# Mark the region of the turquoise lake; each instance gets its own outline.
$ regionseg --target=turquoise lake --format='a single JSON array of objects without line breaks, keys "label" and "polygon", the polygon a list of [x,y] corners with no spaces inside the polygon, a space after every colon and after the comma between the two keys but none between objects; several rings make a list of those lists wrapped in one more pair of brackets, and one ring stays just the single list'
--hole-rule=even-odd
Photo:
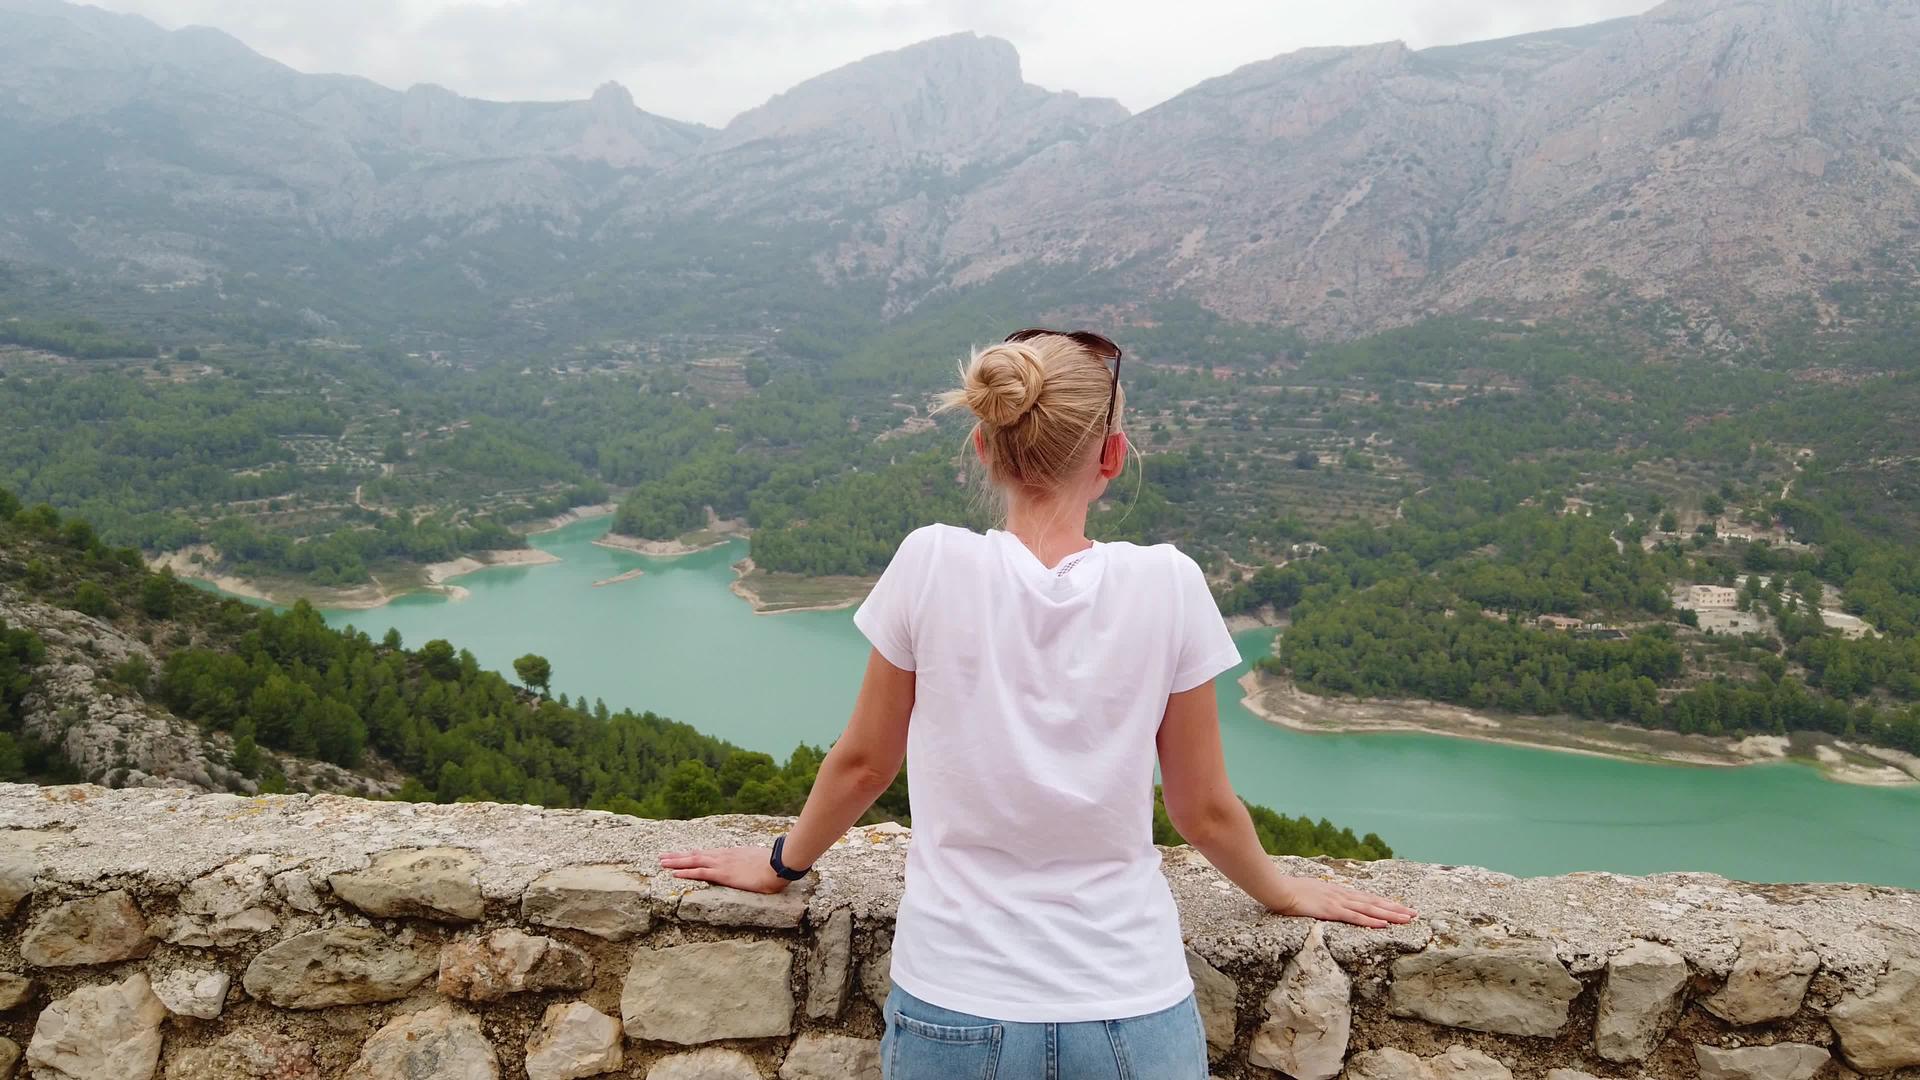
[{"label": "turquoise lake", "polygon": [[[1697,869],[1755,881],[1859,881],[1920,887],[1920,787],[1877,789],[1829,782],[1810,767],[1789,762],[1728,769],[1652,765],[1425,735],[1311,735],[1275,727],[1239,706],[1241,667],[1220,679],[1221,714],[1230,772],[1242,796],[1288,813],[1322,817],[1384,837],[1402,857],[1430,862],[1481,865],[1524,876],[1594,869],[1634,873]],[[375,636],[397,627],[410,647],[440,637],[470,650],[487,666],[510,672],[512,658],[533,651],[553,661],[554,692],[667,715],[742,746],[783,757],[799,742],[827,745],[838,735],[851,707],[868,649],[846,611],[759,616],[729,590],[732,563],[746,554],[742,543],[676,559],[654,559],[592,545],[608,522],[584,521],[532,539],[563,561],[534,567],[490,569],[456,579],[472,595],[459,601],[420,593],[371,611],[328,611],[330,625],[355,625]],[[1273,634],[1263,630],[1238,637],[1248,661],[1267,652]],[[637,568],[644,576],[598,589],[592,583]]]}]

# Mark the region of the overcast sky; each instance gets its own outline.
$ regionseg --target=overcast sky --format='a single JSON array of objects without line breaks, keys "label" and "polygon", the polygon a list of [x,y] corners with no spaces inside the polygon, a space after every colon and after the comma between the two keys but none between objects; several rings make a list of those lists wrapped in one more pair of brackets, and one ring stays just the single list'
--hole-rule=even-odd
[{"label": "overcast sky", "polygon": [[1416,47],[1484,39],[1638,13],[1653,7],[1653,0],[96,0],[105,8],[143,14],[168,27],[197,24],[218,26],[265,54],[303,71],[359,74],[396,88],[429,81],[471,96],[499,99],[569,99],[585,97],[600,83],[614,79],[630,88],[642,109],[716,126],[803,79],[868,55],[953,31],[972,30],[1008,38],[1019,48],[1028,82],[1116,99],[1138,112],[1200,81],[1247,63],[1303,47],[1403,40]]}]

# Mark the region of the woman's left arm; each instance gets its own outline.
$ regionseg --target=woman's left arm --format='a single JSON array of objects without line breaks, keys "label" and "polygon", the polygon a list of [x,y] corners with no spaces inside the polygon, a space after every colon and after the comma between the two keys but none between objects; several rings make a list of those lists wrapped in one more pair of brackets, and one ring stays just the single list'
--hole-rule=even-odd
[{"label": "woman's left arm", "polygon": [[[783,847],[783,863],[792,868],[809,868],[855,823],[889,787],[900,770],[906,754],[908,724],[914,701],[916,673],[892,665],[876,650],[871,652],[863,681],[848,727],[823,760],[802,812]],[[680,878],[700,880],[758,893],[777,893],[790,884],[772,871],[768,846],[693,850],[662,855],[660,864]]]}]

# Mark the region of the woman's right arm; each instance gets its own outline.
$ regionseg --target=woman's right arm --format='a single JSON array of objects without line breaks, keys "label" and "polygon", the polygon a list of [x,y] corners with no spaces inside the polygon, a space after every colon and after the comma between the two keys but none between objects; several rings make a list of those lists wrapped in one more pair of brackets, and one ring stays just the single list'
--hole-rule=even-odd
[{"label": "woman's right arm", "polygon": [[1170,696],[1157,739],[1165,806],[1176,830],[1230,880],[1258,902],[1275,912],[1379,928],[1411,921],[1417,913],[1394,901],[1320,880],[1284,875],[1262,848],[1246,806],[1236,797],[1226,772],[1213,682],[1209,679],[1193,689]]}]

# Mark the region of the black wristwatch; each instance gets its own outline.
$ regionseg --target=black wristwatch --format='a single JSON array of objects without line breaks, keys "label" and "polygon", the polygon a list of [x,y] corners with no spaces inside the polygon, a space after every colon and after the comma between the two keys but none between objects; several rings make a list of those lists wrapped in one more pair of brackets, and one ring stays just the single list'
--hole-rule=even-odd
[{"label": "black wristwatch", "polygon": [[782,879],[790,882],[802,880],[810,871],[810,867],[796,870],[787,866],[783,861],[782,857],[786,836],[783,834],[774,841],[770,858],[770,865],[774,873]]}]

